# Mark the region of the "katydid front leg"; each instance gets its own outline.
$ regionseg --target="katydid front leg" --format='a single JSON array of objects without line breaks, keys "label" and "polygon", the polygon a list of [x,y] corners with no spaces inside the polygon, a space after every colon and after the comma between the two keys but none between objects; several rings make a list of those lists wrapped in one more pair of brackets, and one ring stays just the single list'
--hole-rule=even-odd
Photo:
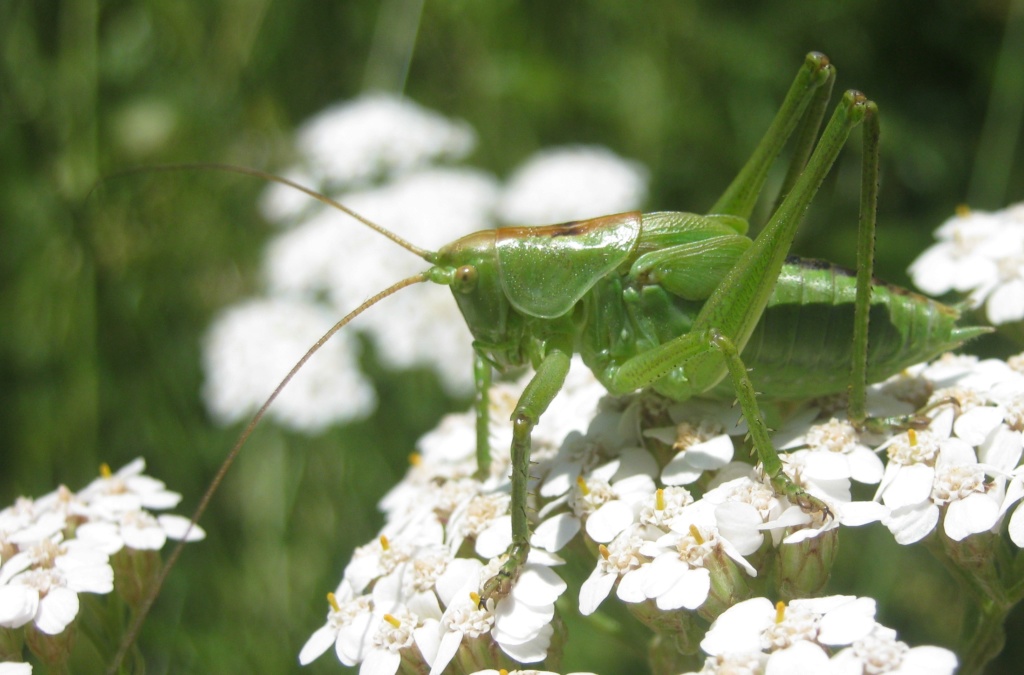
[{"label": "katydid front leg", "polygon": [[528,556],[530,532],[527,511],[527,496],[531,440],[531,433],[542,415],[563,386],[570,367],[570,353],[560,350],[553,350],[546,354],[520,398],[512,416],[513,434],[511,449],[511,513],[512,543],[506,554],[506,559],[496,576],[487,581],[481,594],[481,604],[491,597],[496,600],[508,594]]},{"label": "katydid front leg", "polygon": [[[613,393],[621,394],[652,385],[671,374],[690,396],[696,396],[710,389],[728,373],[732,379],[742,411],[748,422],[756,452],[776,491],[804,506],[827,512],[827,506],[793,483],[785,474],[778,454],[769,440],[750,380],[740,354],[764,311],[804,213],[853,128],[869,114],[874,119],[874,104],[857,92],[846,92],[800,178],[749,249],[744,253],[704,304],[690,332],[631,358],[620,366],[614,377]],[[865,315],[869,298],[863,303]],[[867,349],[865,329],[863,347]]]},{"label": "katydid front leg", "polygon": [[479,353],[475,353],[474,358],[474,381],[476,397],[475,404],[475,420],[477,469],[476,476],[477,480],[484,482],[490,475],[491,460],[490,447],[490,391],[492,379],[492,367],[489,361]]}]

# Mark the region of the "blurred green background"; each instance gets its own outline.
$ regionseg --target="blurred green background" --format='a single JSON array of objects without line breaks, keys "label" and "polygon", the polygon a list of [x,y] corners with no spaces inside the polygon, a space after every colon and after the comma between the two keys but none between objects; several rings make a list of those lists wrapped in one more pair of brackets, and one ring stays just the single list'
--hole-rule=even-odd
[{"label": "blurred green background", "polygon": [[[90,195],[98,179],[130,166],[208,160],[279,170],[292,160],[291,132],[298,123],[328,105],[372,88],[402,90],[423,105],[471,123],[481,140],[470,163],[503,175],[538,148],[569,143],[599,143],[650,168],[653,183],[647,209],[704,210],[734,175],[768,124],[806,51],[823,50],[839,68],[838,88],[859,87],[880,104],[883,134],[877,275],[905,285],[905,267],[931,240],[931,231],[961,203],[993,209],[1024,199],[1024,153],[1019,135],[1024,82],[1024,2],[1004,0],[909,2],[578,2],[465,0],[141,2],[6,0],[0,4],[0,444],[0,504],[63,484],[82,488],[105,460],[115,468],[143,454],[150,472],[185,494],[182,511],[191,510],[238,431],[212,426],[200,400],[199,340],[214,313],[255,291],[261,248],[269,233],[255,212],[262,184],[235,176],[204,173],[148,174],[110,180]],[[210,538],[187,549],[140,638],[150,672],[292,672],[298,651],[326,614],[325,592],[334,588],[353,547],[373,537],[381,523],[373,504],[402,475],[413,441],[453,405],[429,372],[391,373],[366,356],[366,366],[377,378],[382,404],[374,418],[310,439],[263,425],[203,520]],[[912,643],[954,644],[961,599],[943,571],[922,550],[898,548],[877,528],[849,534],[841,550],[878,546],[880,560],[841,562],[832,589],[873,595],[882,601],[882,620]],[[860,152],[853,142],[812,209],[796,252],[852,265]],[[568,669],[634,673],[626,650],[603,637],[588,642],[579,627]],[[330,653],[303,672],[335,672],[339,666]],[[991,672],[1019,672],[1020,647]],[[1024,630],[1020,616],[1009,632]]]}]

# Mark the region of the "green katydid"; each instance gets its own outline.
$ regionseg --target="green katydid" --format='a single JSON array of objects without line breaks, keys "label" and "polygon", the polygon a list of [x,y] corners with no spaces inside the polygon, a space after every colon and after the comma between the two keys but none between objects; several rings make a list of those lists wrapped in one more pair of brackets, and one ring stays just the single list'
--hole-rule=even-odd
[{"label": "green katydid", "polygon": [[[205,165],[268,178],[290,185],[354,217],[426,260],[432,267],[381,292],[337,323],[292,369],[247,426],[198,505],[192,522],[198,520],[245,441],[283,387],[317,349],[358,314],[404,286],[427,281],[449,286],[474,337],[478,465],[480,476],[489,472],[488,392],[493,372],[528,365],[535,370],[512,415],[512,544],[499,574],[480,591],[482,599],[507,594],[530,550],[527,493],[531,431],[561,388],[575,352],[613,395],[649,388],[677,402],[698,396],[737,399],[760,461],[776,492],[827,518],[827,506],[792,482],[771,442],[754,391],[769,399],[800,399],[849,391],[849,414],[854,423],[864,423],[866,386],[987,331],[980,327],[958,327],[958,310],[872,279],[879,126],[876,105],[857,92],[846,92],[820,138],[816,139],[836,74],[825,55],[809,53],[773,122],[746,166],[706,215],[683,213],[626,213],[548,227],[508,227],[468,234],[432,253],[414,246],[330,199],[287,180],[245,168]],[[865,129],[857,273],[819,262],[787,257],[802,217],[854,126]],[[755,240],[745,236],[749,217],[765,183],[769,169],[794,131],[798,131],[795,154],[776,210]],[[121,649],[126,650],[180,550],[176,547]]]}]

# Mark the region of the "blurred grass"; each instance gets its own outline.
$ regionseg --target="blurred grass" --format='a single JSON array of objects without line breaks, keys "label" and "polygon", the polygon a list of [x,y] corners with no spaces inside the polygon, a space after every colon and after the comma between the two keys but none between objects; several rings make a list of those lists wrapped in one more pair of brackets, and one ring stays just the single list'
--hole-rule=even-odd
[{"label": "blurred grass", "polygon": [[[115,467],[144,454],[152,473],[184,493],[190,510],[238,431],[211,426],[200,403],[199,338],[215,311],[253,291],[265,231],[254,211],[261,185],[229,175],[150,174],[111,179],[90,193],[96,180],[130,166],[179,161],[219,161],[272,169],[287,166],[293,126],[332,102],[356,95],[367,86],[402,84],[413,100],[471,123],[481,137],[473,163],[503,175],[537,148],[569,143],[599,143],[647,165],[654,180],[648,209],[704,210],[731,179],[769,122],[806,50],[824,50],[839,68],[839,88],[861,87],[882,110],[883,144],[878,276],[903,284],[908,262],[931,241],[931,230],[971,194],[975,208],[997,208],[1024,198],[1024,154],[1011,111],[1020,101],[1014,78],[994,76],[1011,6],[1006,0],[887,3],[726,2],[570,3],[453,0],[321,3],[245,0],[200,3],[9,0],[0,4],[0,322],[0,488],[0,504],[48,491],[60,483],[81,488],[105,460]],[[373,537],[380,522],[373,504],[400,476],[413,441],[451,405],[429,373],[391,374],[368,360],[381,388],[382,408],[372,419],[309,440],[266,426],[259,431],[204,521],[211,537],[186,552],[141,637],[150,672],[286,672],[297,670],[296,652],[327,611],[323,593],[333,588],[353,547]],[[852,534],[846,551],[877,543],[885,553],[868,579],[856,558],[840,564],[835,589],[879,596],[888,620],[909,640],[951,644],[956,627],[930,620],[963,601],[928,556],[880,542],[887,534],[867,531]],[[853,143],[815,204],[797,247],[798,253],[853,263],[859,154]],[[601,637],[573,645],[583,661],[566,665],[605,673],[632,672],[628,653]],[[978,150],[990,99],[1002,106],[985,134],[1013,141]],[[338,666],[329,654],[304,672],[334,672]],[[413,46],[407,16],[421,12]],[[1017,672],[1009,650],[999,672]]]}]

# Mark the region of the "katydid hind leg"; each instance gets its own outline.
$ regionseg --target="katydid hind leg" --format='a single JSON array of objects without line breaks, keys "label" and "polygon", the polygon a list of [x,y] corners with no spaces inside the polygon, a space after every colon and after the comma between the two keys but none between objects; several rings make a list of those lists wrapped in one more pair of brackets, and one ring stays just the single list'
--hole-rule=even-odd
[{"label": "katydid hind leg", "polygon": [[[615,388],[625,391],[651,385],[680,367],[695,395],[708,391],[727,374],[732,378],[744,413],[751,428],[754,447],[775,489],[781,494],[794,497],[802,506],[827,511],[819,500],[812,498],[790,480],[782,470],[782,463],[763,426],[750,381],[739,355],[762,315],[806,209],[829,171],[852,129],[868,116],[877,125],[874,105],[857,92],[846,92],[800,178],[753,244],[740,258],[703,306],[689,333],[638,355],[621,365],[615,377]],[[872,237],[873,215],[861,214],[862,228]],[[866,138],[870,138],[871,154],[877,154],[877,133],[871,131]],[[873,193],[862,200],[862,211],[874,203]],[[860,349],[866,353],[866,329]],[[866,315],[868,299],[864,302],[862,311]]]},{"label": "katydid hind leg", "polygon": [[570,351],[553,350],[544,357],[520,398],[512,416],[513,434],[511,449],[511,507],[512,543],[506,554],[506,559],[496,576],[486,583],[481,594],[481,603],[492,598],[496,600],[508,594],[529,554],[530,536],[527,506],[531,434],[541,416],[561,389],[570,368]]},{"label": "katydid hind leg", "polygon": [[707,339],[695,344],[694,336],[714,330],[730,339],[742,350],[764,311],[805,211],[830,169],[850,132],[861,120],[867,100],[857,92],[847,92],[832,118],[800,179],[749,249],[745,251],[701,308],[690,332],[635,356],[621,364],[614,377],[613,393],[626,393],[652,384],[676,368],[682,368],[695,396],[707,391],[726,375],[726,367],[720,358],[710,361],[707,357],[715,349]]},{"label": "katydid hind leg", "polygon": [[867,419],[866,405],[868,338],[874,260],[878,186],[880,127],[877,108],[873,102],[868,102],[862,128],[863,134],[862,177],[857,250],[857,277],[851,372],[848,396],[848,416],[853,424],[860,425]]},{"label": "katydid hind leg", "polygon": [[748,427],[750,439],[757,453],[763,469],[775,492],[785,497],[806,511],[816,512],[827,518],[831,516],[831,511],[825,503],[792,481],[784,471],[783,464],[770,439],[764,417],[756,401],[756,394],[747,369],[740,356],[739,350],[731,339],[715,330],[711,330],[708,335],[710,344],[721,354],[733,384],[737,399]]},{"label": "katydid hind leg", "polygon": [[[834,79],[834,69],[825,55],[812,51],[807,56],[773,121],[752,155],[736,177],[711,208],[709,213],[737,215],[745,219],[750,216],[763,188],[769,170],[798,124],[808,125],[812,116],[804,114],[813,100],[817,100],[816,105],[822,105],[818,92],[825,87],[825,104]],[[800,139],[808,137],[807,133],[801,132]],[[808,136],[813,145],[813,133]],[[805,155],[809,148],[804,148]]]},{"label": "katydid hind leg", "polygon": [[835,68],[828,68],[828,79],[815,90],[813,98],[807,107],[801,119],[795,132],[794,147],[787,172],[772,209],[773,213],[782,204],[788,194],[792,190],[809,159],[814,149],[831,97],[836,77]]}]

